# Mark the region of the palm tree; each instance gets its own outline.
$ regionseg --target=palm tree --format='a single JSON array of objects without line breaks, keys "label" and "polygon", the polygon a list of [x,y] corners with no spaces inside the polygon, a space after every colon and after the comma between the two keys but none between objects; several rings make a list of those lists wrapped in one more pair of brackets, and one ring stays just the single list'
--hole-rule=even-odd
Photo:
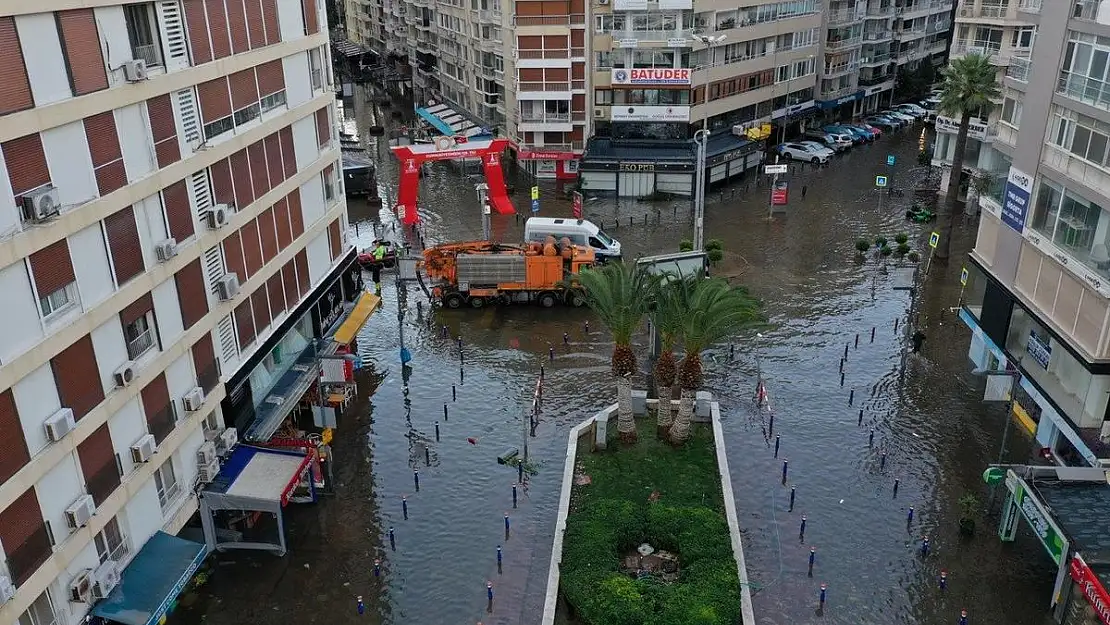
[{"label": "palm tree", "polygon": [[942,73],[944,77],[939,111],[945,116],[958,118],[960,122],[944,204],[944,214],[942,218],[940,242],[935,254],[938,259],[947,259],[950,252],[950,242],[958,207],[959,190],[971,116],[981,110],[988,110],[995,105],[991,102],[1001,95],[997,80],[997,68],[990,63],[989,57],[979,54],[968,54],[963,57],[952,60]]},{"label": "palm tree", "polygon": [[754,325],[763,319],[760,311],[761,303],[743,287],[733,287],[720,277],[692,281],[687,300],[687,309],[682,321],[682,333],[685,355],[679,366],[679,376],[682,392],[678,411],[670,431],[670,441],[677,445],[683,444],[688,437],[696,393],[701,388],[703,380],[701,353],[704,349],[726,338],[744,328]]},{"label": "palm tree", "polygon": [[652,322],[660,338],[661,349],[656,360],[653,371],[659,402],[657,413],[657,425],[661,433],[670,428],[673,421],[672,390],[677,378],[677,368],[673,350],[676,344],[680,340],[683,320],[686,313],[686,296],[690,291],[695,278],[667,275],[665,283],[659,283],[651,315]]},{"label": "palm tree", "polygon": [[618,432],[623,442],[634,442],[637,436],[631,401],[631,377],[637,370],[636,356],[631,346],[632,335],[640,326],[649,308],[655,282],[655,278],[636,263],[610,262],[598,268],[584,270],[578,275],[576,284],[572,287],[580,291],[588,306],[594,311],[609,330],[615,343],[611,360],[611,370],[617,384],[618,410]]}]

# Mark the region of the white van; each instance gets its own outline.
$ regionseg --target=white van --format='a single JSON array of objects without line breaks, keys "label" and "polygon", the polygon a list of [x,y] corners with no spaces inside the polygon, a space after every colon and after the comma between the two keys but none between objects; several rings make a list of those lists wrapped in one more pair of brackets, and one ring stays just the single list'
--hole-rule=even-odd
[{"label": "white van", "polygon": [[573,244],[593,247],[598,260],[615,259],[621,258],[621,246],[619,242],[606,234],[596,225],[590,221],[565,218],[532,217],[526,220],[524,238],[526,242],[543,242],[549,236],[553,236],[557,240],[567,237]]}]

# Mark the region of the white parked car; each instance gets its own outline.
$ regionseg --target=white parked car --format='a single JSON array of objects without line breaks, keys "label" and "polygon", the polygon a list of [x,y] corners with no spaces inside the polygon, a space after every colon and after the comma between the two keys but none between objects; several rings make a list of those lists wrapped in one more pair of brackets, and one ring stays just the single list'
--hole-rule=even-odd
[{"label": "white parked car", "polygon": [[889,110],[882,111],[882,114],[897,119],[901,120],[908,123],[911,123],[915,121],[915,117],[914,116],[895,110],[891,109]]},{"label": "white parked car", "polygon": [[804,143],[783,143],[776,147],[776,151],[788,160],[796,160],[807,161],[813,163],[827,163],[830,157],[828,151],[822,151],[820,146],[809,145]]},{"label": "white parked car", "polygon": [[916,118],[920,118],[925,116],[927,112],[926,110],[918,105],[911,103],[903,103],[905,104],[900,104],[894,107],[895,111],[904,113],[912,116]]},{"label": "white parked car", "polygon": [[801,144],[812,148],[818,152],[825,154],[830,157],[834,155],[837,151],[815,140],[806,140],[798,142]]}]

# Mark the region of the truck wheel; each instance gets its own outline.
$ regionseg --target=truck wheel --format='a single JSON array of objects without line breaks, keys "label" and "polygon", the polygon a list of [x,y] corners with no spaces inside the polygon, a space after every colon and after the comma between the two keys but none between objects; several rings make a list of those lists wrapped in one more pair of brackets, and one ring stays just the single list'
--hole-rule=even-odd
[{"label": "truck wheel", "polygon": [[476,309],[481,308],[485,305],[485,299],[481,297],[470,297],[469,302],[471,307]]},{"label": "truck wheel", "polygon": [[452,309],[458,309],[463,305],[464,299],[462,295],[458,293],[451,293],[447,295],[443,299],[445,307]]},{"label": "truck wheel", "polygon": [[574,307],[580,307],[586,304],[584,297],[580,294],[572,291],[568,292],[565,299],[568,304]]},{"label": "truck wheel", "polygon": [[554,294],[549,292],[545,292],[539,296],[538,301],[541,306],[545,308],[551,308],[555,306],[556,302],[556,298]]}]

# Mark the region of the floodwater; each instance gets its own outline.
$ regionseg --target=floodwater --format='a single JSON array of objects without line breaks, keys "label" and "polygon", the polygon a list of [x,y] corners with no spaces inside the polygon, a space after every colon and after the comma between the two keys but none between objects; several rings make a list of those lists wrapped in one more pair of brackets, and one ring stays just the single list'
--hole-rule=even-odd
[{"label": "floodwater", "polygon": [[[982,405],[982,381],[967,374],[968,332],[948,309],[958,302],[960,260],[973,242],[973,226],[958,233],[950,266],[934,265],[919,299],[928,338],[922,353],[907,357],[904,377],[899,374],[909,293],[900,289],[896,261],[854,260],[855,239],[907,232],[915,249],[924,250],[928,229],[902,219],[912,194],[878,201],[872,177],[884,171],[887,154],[895,154],[894,186],[907,189],[923,174],[916,167],[917,129],[838,156],[828,168],[798,170],[790,176],[790,211],[767,222],[766,187],[750,189],[748,181],[712,191],[706,213],[706,237],[722,239],[727,256],[719,272],[743,282],[764,299],[772,327],[761,336],[737,337],[731,363],[729,346],[719,346],[706,355],[707,385],[719,398],[758,623],[956,623],[962,608],[976,625],[1042,625],[1055,576],[1045,553],[1024,527],[1016,543],[1004,545],[996,538],[994,519],[983,518],[973,539],[958,536],[956,501],[966,493],[989,496],[979,476],[987,463],[997,461],[1005,416],[1002,408]],[[586,334],[587,310],[520,308],[428,312],[425,296],[413,285],[398,287],[386,279],[382,308],[360,334],[360,354],[385,377],[355,426],[337,433],[365,441],[370,453],[336,454],[363,493],[342,485],[335,507],[350,499],[361,513],[340,515],[346,536],[364,535],[365,547],[351,550],[326,589],[330,561],[315,561],[306,596],[321,592],[342,609],[326,610],[328,623],[356,621],[355,596],[364,595],[369,613],[388,623],[535,624],[542,606],[568,429],[614,399],[607,363],[611,344],[596,319]],[[689,201],[656,204],[587,198],[586,213],[621,241],[630,255],[677,251],[679,240],[692,234]],[[421,207],[428,244],[482,236],[473,187],[481,179],[437,163],[421,183]],[[381,138],[364,137],[367,153],[377,160],[381,204],[351,201],[350,213],[361,246],[370,246],[374,224],[392,224],[397,168]],[[496,463],[497,456],[524,443],[523,419],[542,365],[545,369],[543,412],[527,451],[537,471],[511,500],[516,471]],[[404,123],[357,91],[353,109],[360,127]],[[572,209],[553,183],[541,183],[541,214],[569,216]],[[759,373],[765,380],[774,414],[774,430],[751,402]],[[493,230],[508,242],[520,236],[521,227],[514,217],[494,217]],[[226,604],[209,612],[207,623],[254,621]],[[1006,460],[1028,458],[1030,443],[1012,429]],[[320,612],[300,602],[283,617],[314,621]],[[514,202],[527,211],[527,177],[520,177]],[[411,370],[403,370],[398,356],[402,345],[412,352]],[[845,344],[850,344],[843,387],[838,371]],[[828,584],[827,604],[818,610],[819,584]],[[812,577],[806,571],[811,546],[818,550]],[[924,535],[932,541],[928,558],[918,553]],[[373,558],[382,558],[381,577],[372,577]],[[788,510],[790,485],[797,489],[794,512]],[[948,572],[948,589],[938,588],[940,570]],[[798,538],[801,515],[808,517],[804,539]],[[782,460],[789,459],[788,482],[782,483]],[[774,435],[781,436],[779,458],[773,457]],[[497,546],[504,550],[503,568],[497,569]],[[916,509],[912,525],[906,522],[908,505]],[[487,582],[493,583],[494,600],[487,601]],[[285,603],[277,592],[265,601]]]}]

